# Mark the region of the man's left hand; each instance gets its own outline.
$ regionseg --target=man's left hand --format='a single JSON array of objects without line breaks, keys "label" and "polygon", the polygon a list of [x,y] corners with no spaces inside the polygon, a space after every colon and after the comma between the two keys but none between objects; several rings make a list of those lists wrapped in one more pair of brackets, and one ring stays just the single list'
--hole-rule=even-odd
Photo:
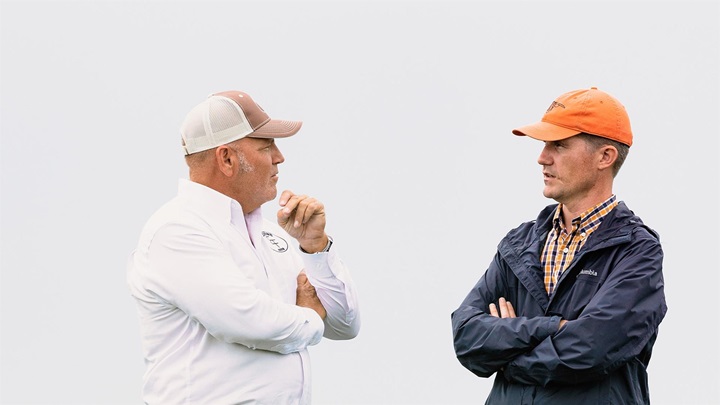
[{"label": "man's left hand", "polygon": [[308,253],[314,253],[323,250],[328,242],[328,237],[325,232],[326,217],[323,204],[314,198],[304,195],[296,195],[291,190],[286,190],[280,195],[279,204],[283,208],[278,211],[277,216],[278,224],[293,237],[298,240],[301,248]]}]

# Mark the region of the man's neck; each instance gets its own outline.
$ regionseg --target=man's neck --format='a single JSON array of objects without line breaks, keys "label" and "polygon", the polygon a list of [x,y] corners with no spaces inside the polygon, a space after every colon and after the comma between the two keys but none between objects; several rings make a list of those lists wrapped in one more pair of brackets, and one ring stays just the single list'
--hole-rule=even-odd
[{"label": "man's neck", "polygon": [[597,195],[592,198],[588,198],[572,203],[562,203],[561,218],[563,226],[567,232],[571,232],[572,228],[572,222],[573,220],[592,208],[604,202],[614,194],[611,192]]}]

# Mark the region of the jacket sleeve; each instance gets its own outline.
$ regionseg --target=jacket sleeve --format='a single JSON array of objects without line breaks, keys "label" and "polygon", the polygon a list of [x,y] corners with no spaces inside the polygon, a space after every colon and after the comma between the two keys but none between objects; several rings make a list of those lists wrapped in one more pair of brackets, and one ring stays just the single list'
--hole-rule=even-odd
[{"label": "jacket sleeve", "polygon": [[544,340],[532,350],[515,358],[504,370],[504,375],[509,380],[526,384],[546,385],[551,383],[570,384],[600,379],[641,353],[650,340],[657,332],[658,327],[667,310],[663,289],[662,263],[663,253],[659,242],[648,235],[632,243],[619,258],[602,286],[577,318],[569,321],[556,335]]},{"label": "jacket sleeve", "polygon": [[306,273],[311,283],[315,288],[318,296],[326,311],[327,315],[324,321],[324,337],[334,340],[345,340],[354,338],[359,333],[360,325],[360,318],[356,288],[348,269],[340,257],[335,246],[328,253],[301,254]]},{"label": "jacket sleeve", "polygon": [[461,364],[479,377],[488,377],[506,365],[518,356],[529,351],[558,330],[560,319],[556,316],[501,318],[489,314],[489,303],[495,303],[501,297],[513,300],[508,283],[509,277],[517,281],[511,274],[497,253],[490,267],[470,292],[458,309],[453,312],[451,316],[455,353]]}]

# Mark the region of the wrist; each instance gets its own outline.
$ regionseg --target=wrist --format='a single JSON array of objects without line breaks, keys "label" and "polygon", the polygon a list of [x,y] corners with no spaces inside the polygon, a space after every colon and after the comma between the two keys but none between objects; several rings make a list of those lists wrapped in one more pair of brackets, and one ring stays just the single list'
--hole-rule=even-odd
[{"label": "wrist", "polygon": [[300,244],[300,249],[303,253],[312,254],[328,252],[332,246],[333,240],[329,235],[325,235],[324,237],[319,239],[316,243],[306,243],[304,247],[303,244]]}]

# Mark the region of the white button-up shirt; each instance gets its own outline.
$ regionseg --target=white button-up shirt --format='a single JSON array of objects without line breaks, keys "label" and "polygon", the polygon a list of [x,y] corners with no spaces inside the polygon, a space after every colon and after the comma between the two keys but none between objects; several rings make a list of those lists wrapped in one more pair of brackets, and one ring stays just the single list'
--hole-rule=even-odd
[{"label": "white button-up shirt", "polygon": [[[326,253],[302,254],[295,246],[296,242],[278,225],[263,218],[260,208],[244,216],[238,202],[205,186],[186,180],[180,180],[178,196],[163,206],[149,219],[141,233],[138,245],[129,258],[127,280],[139,313],[144,356],[147,368],[144,377],[143,400],[150,404],[309,404],[310,400],[310,377],[307,347],[318,343],[322,336],[332,339],[348,339],[357,335],[360,325],[355,287],[335,247]],[[314,310],[295,305],[298,273],[304,268],[328,314],[324,322]]]}]

